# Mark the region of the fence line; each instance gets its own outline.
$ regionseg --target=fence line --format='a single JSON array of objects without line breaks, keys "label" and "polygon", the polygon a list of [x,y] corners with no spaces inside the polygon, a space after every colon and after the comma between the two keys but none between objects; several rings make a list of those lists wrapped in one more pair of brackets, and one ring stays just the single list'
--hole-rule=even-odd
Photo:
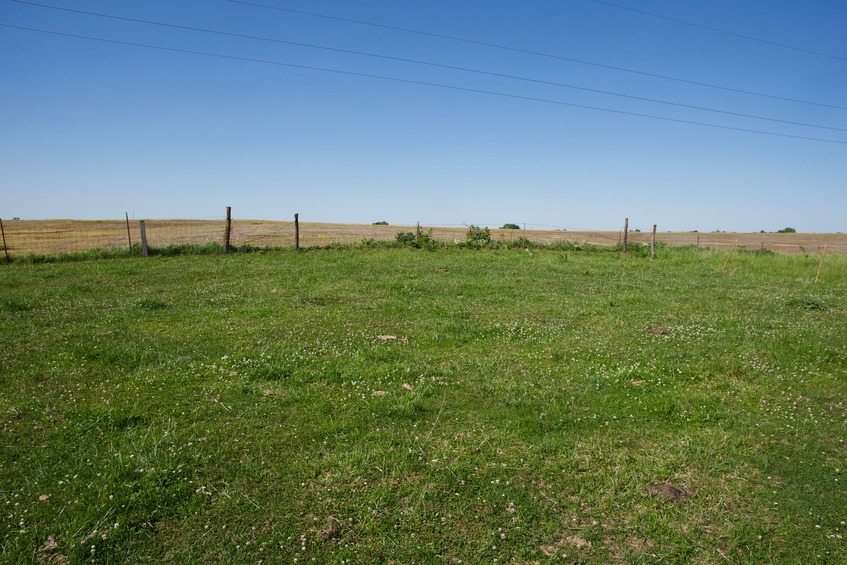
[{"label": "fence line", "polygon": [[[140,242],[139,221],[116,220],[85,221],[77,220],[7,220],[3,223],[6,242],[3,250],[13,257],[28,255],[51,255],[87,251],[93,249],[113,249],[128,248],[130,240],[137,246]],[[819,253],[827,245],[827,253],[847,254],[847,234],[721,233],[656,233],[656,242],[672,246],[692,246],[727,251],[738,239],[740,248],[750,250],[765,249],[781,253]],[[160,248],[174,245],[215,243],[224,246],[226,219],[145,220],[147,241],[150,247]],[[415,226],[361,225],[300,222],[300,244],[304,247],[359,243],[363,241],[393,241],[398,232],[415,232]],[[232,218],[230,240],[233,247],[251,246],[260,248],[295,247],[295,221],[273,221]],[[622,231],[572,231],[559,229],[531,230],[526,231],[528,240],[539,243],[568,242],[615,245],[622,241]],[[438,241],[465,241],[467,226],[439,226],[432,228],[431,236]],[[524,234],[521,230],[491,229],[492,240],[516,240]],[[650,245],[651,233],[630,231],[627,235],[628,245]]]}]

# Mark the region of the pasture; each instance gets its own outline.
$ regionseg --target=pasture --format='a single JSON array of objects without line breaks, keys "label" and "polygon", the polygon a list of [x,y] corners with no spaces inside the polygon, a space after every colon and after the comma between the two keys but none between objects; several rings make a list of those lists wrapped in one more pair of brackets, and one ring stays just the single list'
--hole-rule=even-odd
[{"label": "pasture", "polygon": [[727,251],[663,248],[658,259],[599,251],[359,249],[264,252],[5,265],[0,268],[0,423],[3,439],[0,454],[0,560],[5,562],[462,563],[771,562],[838,563],[847,561],[847,258],[830,256],[816,285],[817,256],[737,252],[723,271]]}]

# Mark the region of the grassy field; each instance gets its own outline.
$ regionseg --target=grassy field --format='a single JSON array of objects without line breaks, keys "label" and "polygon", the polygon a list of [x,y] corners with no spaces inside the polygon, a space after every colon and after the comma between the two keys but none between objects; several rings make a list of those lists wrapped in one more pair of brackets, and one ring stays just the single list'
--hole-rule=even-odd
[{"label": "grassy field", "polygon": [[550,562],[847,563],[847,403],[847,258],[830,257],[818,284],[815,257],[742,252],[722,271],[727,252],[665,248],[657,259],[606,252],[425,250],[366,248],[4,265],[0,270],[0,427],[1,562],[63,563],[227,562],[238,563],[545,563]]},{"label": "grassy field", "polygon": [[[4,221],[8,251],[13,258],[29,254],[50,255],[86,251],[92,249],[126,249],[132,241],[137,246],[140,242],[139,221],[130,221],[129,232],[125,221],[32,220]],[[717,249],[729,249],[736,245],[747,250],[765,249],[781,253],[820,253],[826,244],[828,253],[847,255],[847,234],[787,233],[735,233],[659,232],[656,240],[669,246],[694,246]],[[358,244],[364,240],[393,241],[397,233],[415,231],[415,226],[389,226],[301,222],[301,245],[305,247],[339,244]],[[162,247],[171,245],[216,243],[224,245],[225,220],[146,220],[146,230],[149,246]],[[295,243],[294,221],[288,222],[237,219],[232,222],[231,241],[232,246],[275,247],[293,247]],[[571,242],[612,245],[621,243],[622,232],[547,230],[530,229],[526,233],[526,239],[536,243]],[[432,227],[432,238],[442,242],[465,241],[467,227]],[[491,229],[493,241],[514,240],[525,235],[522,230]],[[651,234],[643,232],[629,232],[629,241],[636,245],[649,243]]]}]

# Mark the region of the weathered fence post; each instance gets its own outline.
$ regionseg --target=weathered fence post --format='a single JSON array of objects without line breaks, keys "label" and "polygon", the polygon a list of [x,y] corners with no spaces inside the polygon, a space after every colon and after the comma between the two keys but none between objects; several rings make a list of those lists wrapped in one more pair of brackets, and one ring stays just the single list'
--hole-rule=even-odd
[{"label": "weathered fence post", "polygon": [[[825,244],[823,250],[817,273],[815,280],[815,284],[816,283],[818,282],[824,260],[826,253],[827,248],[827,244]],[[5,246],[5,241],[4,243],[4,248]],[[7,259],[8,261],[8,256]]]},{"label": "weathered fence post", "polygon": [[0,232],[2,232],[3,247],[5,256],[5,259],[7,263],[10,261],[6,239],[5,234],[5,230],[3,226],[2,220],[0,217]]},{"label": "weathered fence post", "polygon": [[625,218],[625,221],[623,235],[623,252],[627,254],[628,248],[628,218]]},{"label": "weathered fence post", "polygon": [[128,212],[125,212],[126,221],[126,225],[128,238],[129,249],[130,255],[132,252],[132,247],[131,236],[129,220],[128,216]]},{"label": "weathered fence post", "polygon": [[226,222],[224,240],[224,251],[228,253],[230,250],[231,224],[231,207],[227,205],[226,210]]},{"label": "weathered fence post", "polygon": [[299,213],[295,213],[294,217],[295,219],[294,224],[295,222],[295,250],[300,250],[300,240],[299,217]]},{"label": "weathered fence post", "polygon": [[145,220],[140,220],[139,223],[141,241],[142,253],[143,257],[148,257],[148,250],[145,225]]},{"label": "weathered fence post", "polygon": [[655,259],[655,246],[656,230],[657,226],[658,225],[654,224],[652,229],[651,244],[651,259]]}]

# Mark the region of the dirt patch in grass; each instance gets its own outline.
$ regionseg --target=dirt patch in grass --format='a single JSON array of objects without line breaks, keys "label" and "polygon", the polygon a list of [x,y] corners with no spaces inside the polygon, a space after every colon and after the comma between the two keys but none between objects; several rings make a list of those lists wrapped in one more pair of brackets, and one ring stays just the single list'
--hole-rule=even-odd
[{"label": "dirt patch in grass", "polygon": [[561,538],[552,545],[545,545],[540,547],[543,554],[548,557],[554,557],[569,549],[589,549],[592,547],[592,543],[578,535],[568,535]]},{"label": "dirt patch in grass", "polygon": [[665,498],[673,502],[681,502],[690,497],[689,491],[680,486],[664,483],[658,484],[649,485],[646,490],[650,495]]}]

